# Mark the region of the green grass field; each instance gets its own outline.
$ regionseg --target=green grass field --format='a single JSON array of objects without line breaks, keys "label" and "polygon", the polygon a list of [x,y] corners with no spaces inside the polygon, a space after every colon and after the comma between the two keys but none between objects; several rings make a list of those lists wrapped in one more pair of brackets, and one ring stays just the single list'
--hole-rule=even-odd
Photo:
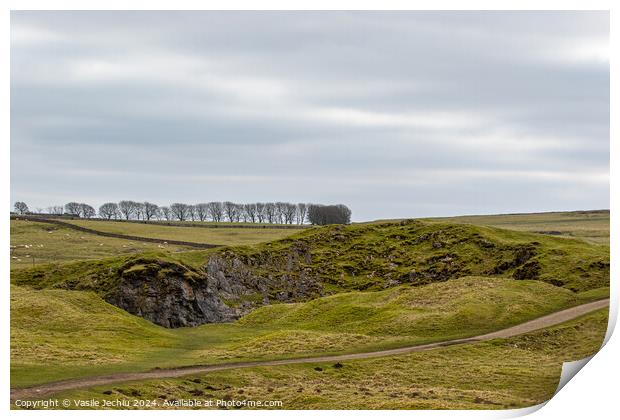
[{"label": "green grass field", "polygon": [[[287,265],[291,255],[298,260],[299,270],[321,278],[329,292],[340,292],[354,290],[378,290],[397,284],[425,284],[468,275],[495,276],[536,279],[577,291],[609,286],[609,246],[580,240],[483,226],[433,221],[429,222],[409,221],[331,226],[303,231],[279,241],[232,249],[237,258],[254,264],[252,269],[264,275],[294,275]],[[309,254],[308,261],[294,249],[306,249]],[[527,267],[534,268],[529,273]]]},{"label": "green grass field", "polygon": [[[106,237],[78,231],[68,228],[50,224],[21,220],[11,220],[10,230],[11,246],[11,268],[25,268],[40,264],[53,263],[61,263],[156,251],[162,253],[175,253],[192,250],[194,248],[168,244],[160,244]],[[185,227],[176,227],[131,223],[73,220],[70,223],[106,232],[160,239],[166,239],[223,245],[246,245],[279,239],[299,231],[295,229],[218,228],[212,229]]]},{"label": "green grass field", "polygon": [[502,228],[536,233],[545,232],[560,236],[571,237],[583,239],[596,243],[609,244],[610,210],[601,210],[598,211],[558,212],[540,213],[495,215],[481,215],[426,219],[491,226]]},{"label": "green grass field", "polygon": [[168,226],[156,224],[90,220],[71,220],[70,223],[96,230],[105,232],[160,239],[165,239],[230,246],[239,245],[248,245],[280,239],[300,231],[305,228],[294,229],[244,228],[229,228],[225,227],[211,228],[176,226]]},{"label": "green grass field", "polygon": [[[220,228],[215,229],[79,220],[85,227],[130,235],[156,237],[174,231],[177,236],[165,238],[196,242],[215,242],[200,235],[219,235],[231,246],[206,250],[161,246],[98,236],[43,223],[11,221],[11,242],[13,255],[11,277],[11,387],[23,387],[64,379],[201,364],[363,352],[472,336],[493,331],[579,304],[609,297],[609,246],[605,242],[605,217],[587,222],[582,215],[535,215],[501,219],[506,228],[488,226],[490,219],[508,216],[479,216],[486,219],[460,224],[445,220],[379,222],[296,230]],[[606,328],[606,311],[600,311],[569,323],[511,339],[440,349],[403,356],[347,362],[339,370],[328,364],[254,368],[176,379],[139,382],[72,392],[62,396],[107,399],[155,398],[215,398],[282,399],[286,408],[513,408],[536,404],[550,397],[558,381],[561,362],[590,355],[598,349]],[[214,255],[242,265],[254,275],[276,280],[269,296],[272,304],[258,308],[233,323],[208,324],[189,328],[165,329],[104,302],[103,297],[117,286],[122,274],[148,265],[165,271],[171,262],[195,282],[203,278],[205,263]],[[323,286],[322,293],[294,303],[277,303],[276,295],[287,286],[276,279],[293,279],[309,275]],[[535,232],[560,229],[560,222],[566,226],[562,236]],[[26,256],[35,255],[35,268]]]},{"label": "green grass field", "polygon": [[208,324],[192,328],[166,329],[129,314],[105,302],[94,293],[62,290],[33,290],[25,287],[11,286],[11,352],[12,386],[23,386],[63,379],[119,371],[138,371],[161,367],[340,353],[381,349],[469,336],[496,330],[606,295],[606,290],[583,295],[535,281],[521,281],[492,278],[469,277],[421,287],[400,287],[378,292],[355,292],[320,298],[306,303],[271,305],[255,311],[234,323]]},{"label": "green grass field", "polygon": [[[359,290],[379,290],[401,284],[421,285],[470,275],[539,280],[575,291],[585,291],[609,286],[609,246],[574,239],[474,225],[439,222],[404,221],[307,229],[277,241],[252,245],[175,253],[153,253],[141,255],[134,264],[129,257],[115,257],[89,262],[77,262],[50,267],[43,265],[37,268],[14,271],[11,280],[17,284],[36,287],[67,287],[67,280],[71,279],[72,288],[107,294],[118,282],[118,271],[121,267],[142,266],[148,262],[155,265],[168,261],[184,266],[188,274],[200,276],[201,268],[214,253],[223,258],[237,260],[258,276],[275,278],[309,276],[317,279],[328,294]],[[278,293],[283,285],[271,289],[272,296]]]},{"label": "green grass field", "polygon": [[601,310],[575,320],[553,327],[508,339],[499,339],[484,343],[457,346],[406,355],[345,362],[337,369],[333,364],[323,363],[240,369],[172,379],[124,383],[62,393],[56,396],[62,398],[105,401],[120,399],[130,404],[137,398],[163,404],[165,400],[272,400],[281,400],[283,409],[506,409],[526,407],[539,404],[551,398],[557,387],[563,361],[580,359],[593,354],[600,348],[607,326],[607,310]]},{"label": "green grass field", "polygon": [[164,245],[104,237],[82,232],[67,228],[49,224],[20,220],[11,220],[10,233],[11,247],[16,247],[11,250],[11,268],[25,268],[40,264],[53,263],[64,263],[73,261],[98,259],[113,256],[134,254],[147,251],[174,252],[186,251],[192,248],[173,245]]}]

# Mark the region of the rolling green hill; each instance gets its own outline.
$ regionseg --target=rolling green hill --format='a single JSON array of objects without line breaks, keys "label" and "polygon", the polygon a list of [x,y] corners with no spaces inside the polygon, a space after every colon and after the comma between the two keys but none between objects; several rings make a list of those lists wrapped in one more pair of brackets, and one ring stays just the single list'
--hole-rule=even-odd
[{"label": "rolling green hill", "polygon": [[[538,280],[575,291],[584,291],[609,286],[609,246],[589,243],[580,240],[463,224],[411,221],[345,226],[328,226],[304,231],[280,240],[252,246],[228,247],[221,250],[192,251],[178,254],[149,253],[134,257],[120,257],[48,267],[44,265],[38,268],[13,272],[12,278],[15,283],[37,287],[57,287],[108,292],[125,271],[137,265],[160,264],[164,261],[179,265],[181,269],[200,277],[205,264],[214,256],[241,264],[255,276],[272,280],[285,278],[289,281],[304,278],[315,280],[327,294],[355,290],[378,290],[403,284],[422,285],[469,275],[475,275]],[[274,286],[269,297],[276,300],[280,290]]]},{"label": "rolling green hill", "polygon": [[580,294],[540,282],[493,278],[467,277],[421,287],[401,286],[378,292],[353,292],[324,297],[304,303],[270,305],[257,310],[233,323],[208,324],[192,328],[167,329],[157,326],[108,304],[94,293],[53,289],[34,290],[27,287],[11,286],[11,366],[13,386],[23,386],[60,379],[123,371],[137,371],[155,368],[199,364],[374,350],[469,336],[495,330],[600,297],[592,294]]},{"label": "rolling green hill", "polygon": [[564,361],[581,359],[595,353],[600,348],[607,326],[607,310],[600,310],[563,324],[508,339],[498,339],[490,342],[462,345],[403,355],[345,362],[339,365],[331,363],[317,363],[240,369],[176,378],[132,382],[112,386],[108,385],[61,393],[57,398],[133,401],[137,392],[142,399],[153,400],[162,405],[164,401],[201,399],[224,400],[282,400],[281,409],[509,409],[533,406],[549,400],[556,390]]},{"label": "rolling green hill", "polygon": [[[306,229],[276,241],[240,246],[173,252],[157,250],[90,260],[49,264],[11,270],[11,384],[20,387],[62,379],[118,372],[130,372],[178,366],[370,351],[478,335],[609,295],[609,246],[576,239],[453,222],[407,220]],[[159,306],[167,294],[177,294],[167,286],[178,283],[192,294],[225,289],[219,300],[241,316],[236,322],[212,323],[189,328],[163,328],[105,302],[120,292],[136,293],[136,301],[154,299],[153,289],[160,293],[154,303]],[[423,367],[416,375],[432,382],[432,363],[460,356],[475,373],[477,363],[488,363],[500,354],[521,359],[523,363],[545,359],[539,353],[525,355],[513,349],[498,351],[481,343],[475,355],[448,349],[436,359],[403,359],[398,364],[410,369],[417,363]],[[184,395],[183,379],[139,385],[146,395],[173,384],[164,392],[172,396]],[[366,361],[355,365],[383,377],[390,369],[387,363]],[[549,391],[547,381],[538,397],[513,401],[505,395],[496,399],[502,404],[524,405]],[[447,391],[438,404],[457,408],[463,402]],[[310,378],[307,372],[283,367],[279,377]],[[267,386],[273,379],[261,377],[263,371],[253,370],[245,378],[254,378]],[[488,390],[472,393],[472,397],[496,401]],[[374,393],[376,407],[385,406],[385,395]],[[553,344],[538,337],[532,345],[550,348]],[[320,387],[339,382],[335,377],[327,377]],[[193,307],[194,301],[182,301],[180,308]],[[556,365],[549,364],[547,375],[555,374]],[[300,393],[313,402],[316,394]],[[497,362],[497,370],[507,369],[507,365]],[[589,350],[594,339],[585,339]],[[347,396],[355,391],[344,387]],[[283,390],[281,395],[286,399],[291,396]],[[248,387],[243,378],[238,386]]]},{"label": "rolling green hill", "polygon": [[563,237],[569,237],[583,239],[594,243],[609,244],[610,210],[590,210],[588,211],[556,212],[512,214],[458,216],[452,217],[425,219],[447,222],[464,223],[497,227],[514,230],[531,232]]},{"label": "rolling green hill", "polygon": [[152,243],[136,240],[100,236],[91,233],[78,231],[65,227],[36,221],[12,219],[10,223],[11,251],[11,268],[26,268],[41,264],[55,264],[125,255],[133,255],[145,252],[174,253],[192,250],[187,246],[168,244],[165,240],[177,240],[189,242],[208,243],[225,246],[234,245],[246,245],[275,240],[297,232],[302,229],[274,229],[250,227],[229,228],[225,224],[217,228],[206,228],[197,226],[177,226],[173,224],[167,226],[156,224],[84,220],[67,220],[72,224],[104,232],[149,238],[160,239],[162,243]]},{"label": "rolling green hill", "polygon": [[399,284],[426,284],[467,275],[485,275],[540,280],[579,292],[609,285],[609,247],[577,240],[489,227],[461,224],[404,220],[406,221],[327,227],[307,231],[272,243],[262,244],[252,248],[238,248],[230,250],[249,266],[273,275],[296,275],[290,268],[298,267],[297,272],[318,277],[331,291],[355,290],[376,290]]},{"label": "rolling green hill", "polygon": [[132,255],[143,252],[158,251],[163,253],[190,250],[188,247],[140,242],[99,236],[62,227],[48,224],[22,220],[11,220],[10,225],[11,255],[11,269],[27,268],[41,264],[59,264],[82,260],[93,260],[113,256]]},{"label": "rolling green hill", "polygon": [[[187,222],[183,225],[172,223],[165,225],[158,223],[141,223],[110,221],[75,219],[68,222],[76,225],[105,232],[167,240],[175,240],[231,246],[238,245],[251,245],[257,243],[276,240],[300,231],[305,227],[295,228],[291,225],[285,225],[283,229],[276,226],[248,224],[244,227],[228,227],[226,223],[211,224],[196,222]],[[244,226],[241,224],[233,223],[234,226]],[[203,226],[218,226],[209,228]]]}]

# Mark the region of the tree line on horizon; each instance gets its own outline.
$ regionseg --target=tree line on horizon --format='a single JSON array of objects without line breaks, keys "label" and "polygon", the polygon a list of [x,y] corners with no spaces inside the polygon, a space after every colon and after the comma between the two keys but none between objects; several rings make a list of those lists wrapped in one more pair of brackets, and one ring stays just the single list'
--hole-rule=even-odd
[{"label": "tree line on horizon", "polygon": [[222,202],[211,202],[195,204],[175,203],[168,206],[161,206],[147,201],[143,202],[138,202],[130,200],[122,200],[117,203],[111,202],[102,204],[97,211],[91,206],[85,203],[71,202],[61,206],[49,206],[46,213],[41,208],[32,213],[25,202],[16,202],[14,206],[16,214],[45,214],[60,216],[64,215],[89,219],[98,216],[102,219],[111,220],[141,220],[146,221],[163,220],[167,221],[234,222],[278,224],[301,224],[309,223],[314,225],[337,224],[348,224],[351,220],[351,210],[343,204],[329,205],[306,203],[270,202],[264,203],[251,203],[241,204],[228,201]]}]

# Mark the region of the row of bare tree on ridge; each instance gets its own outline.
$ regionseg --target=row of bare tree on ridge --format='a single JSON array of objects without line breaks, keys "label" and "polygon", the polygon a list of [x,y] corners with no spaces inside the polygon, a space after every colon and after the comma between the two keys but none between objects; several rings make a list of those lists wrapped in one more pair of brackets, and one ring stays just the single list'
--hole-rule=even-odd
[{"label": "row of bare tree on ridge", "polygon": [[[351,211],[347,206],[341,204],[335,205],[327,205],[306,203],[266,202],[240,204],[228,201],[222,202],[211,202],[195,204],[175,203],[168,206],[162,206],[149,202],[138,202],[130,200],[123,200],[117,203],[113,202],[105,203],[99,207],[98,212],[91,206],[85,203],[71,202],[61,206],[52,206],[47,208],[47,215],[68,215],[73,217],[88,218],[97,217],[109,220],[141,220],[145,221],[164,220],[168,221],[233,222],[279,224],[343,224],[350,223]],[[17,214],[32,214],[25,202],[16,202],[14,207]],[[36,213],[44,213],[40,208]]]}]

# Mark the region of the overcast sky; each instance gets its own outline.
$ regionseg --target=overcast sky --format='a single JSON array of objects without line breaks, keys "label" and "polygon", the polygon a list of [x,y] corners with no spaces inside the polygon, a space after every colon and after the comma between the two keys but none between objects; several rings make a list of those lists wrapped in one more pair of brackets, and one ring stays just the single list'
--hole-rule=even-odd
[{"label": "overcast sky", "polygon": [[344,203],[352,208],[354,220],[422,216],[609,208],[609,16],[604,12],[25,12],[11,12],[11,199],[25,201],[31,209],[78,200],[97,207],[105,201],[148,200],[162,205],[177,201],[191,203],[228,200],[240,202],[269,201]]}]

